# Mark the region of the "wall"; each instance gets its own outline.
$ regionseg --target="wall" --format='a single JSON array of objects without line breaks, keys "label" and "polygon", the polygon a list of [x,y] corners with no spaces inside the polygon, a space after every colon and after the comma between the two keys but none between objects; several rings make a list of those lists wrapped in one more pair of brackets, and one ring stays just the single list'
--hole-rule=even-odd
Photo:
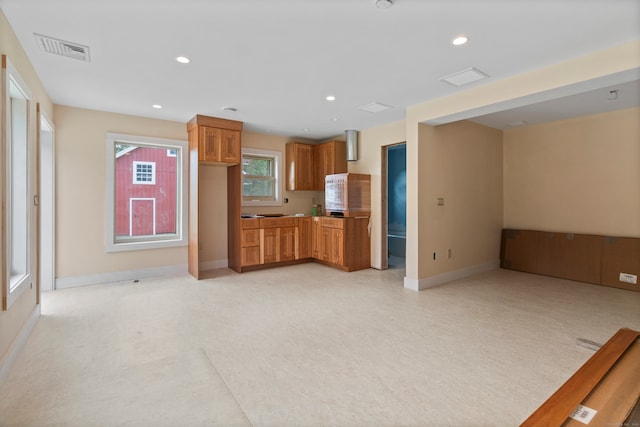
[{"label": "wall", "polygon": [[[503,187],[502,164],[502,131],[465,121],[433,127],[426,126],[419,142],[428,154],[425,179],[427,185],[422,186],[420,196],[426,202],[424,222],[427,253],[422,255],[421,276],[426,277],[436,276],[470,267],[494,263],[496,267],[499,257],[501,232],[503,220],[502,213]],[[444,199],[444,206],[438,206],[438,198]]]},{"label": "wall", "polygon": [[[37,123],[39,119],[36,112],[36,103],[40,104],[41,111],[52,121],[54,117],[53,107],[50,99],[31,64],[1,10],[0,13],[0,54],[6,54],[31,91],[32,96],[30,108],[29,129],[29,142],[30,188],[31,194],[36,194],[36,181],[37,177],[36,162],[37,131]],[[29,328],[33,326],[39,312],[38,299],[38,286],[34,283],[33,288],[25,290],[7,311],[0,310],[0,383],[6,374],[13,358],[15,358],[28,333]],[[37,266],[34,252],[30,260],[33,274],[37,277]],[[0,163],[4,172],[5,158],[0,149]],[[34,216],[31,233],[32,238],[35,239],[35,214]],[[6,287],[6,276],[2,274],[2,286]],[[4,177],[0,175],[0,187],[5,185]],[[5,105],[0,105],[0,117],[4,114],[3,109]],[[3,260],[5,255],[0,248],[0,256]],[[3,233],[0,237],[5,241],[5,237]]]},{"label": "wall", "polygon": [[505,167],[504,198],[505,227],[538,230],[634,237],[640,237],[640,111],[640,107],[618,111],[508,130],[504,134],[504,163]]},{"label": "wall", "polygon": [[405,124],[403,120],[382,126],[359,131],[359,157],[357,161],[348,162],[348,172],[353,173],[371,174],[371,205],[372,209],[371,222],[371,264],[373,268],[380,269],[383,264],[382,259],[388,255],[382,252],[382,240],[387,238],[382,233],[381,213],[382,209],[381,179],[382,157],[381,147],[398,143],[405,142]]},{"label": "wall", "polygon": [[[57,286],[69,286],[115,280],[138,272],[142,274],[169,269],[186,271],[187,247],[169,248],[129,252],[109,253],[105,252],[105,134],[109,132],[174,139],[187,139],[186,123],[167,121],[56,105],[57,219]],[[206,188],[206,193],[201,196],[201,248],[200,258],[206,268],[221,268],[227,266],[227,185],[226,168],[222,166],[203,166],[199,177],[201,188]],[[310,213],[315,199],[322,203],[323,193],[310,191],[285,192],[284,197],[290,201],[281,207],[247,208],[242,211],[252,213]],[[242,146],[280,151],[284,162],[285,145],[290,138],[242,131]]]},{"label": "wall", "polygon": [[109,253],[105,249],[106,133],[110,132],[182,140],[187,140],[186,123],[180,123],[55,105],[56,127],[56,256],[57,285],[96,283],[113,280],[115,273],[172,267],[181,268],[187,264],[187,249],[183,247]]}]

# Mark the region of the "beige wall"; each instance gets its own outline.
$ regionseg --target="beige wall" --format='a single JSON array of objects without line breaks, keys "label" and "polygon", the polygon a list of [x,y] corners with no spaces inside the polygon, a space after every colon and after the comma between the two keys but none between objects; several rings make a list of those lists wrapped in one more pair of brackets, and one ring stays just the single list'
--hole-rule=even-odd
[{"label": "beige wall", "polygon": [[[500,238],[502,226],[502,131],[465,121],[434,127],[424,126],[424,131],[421,135],[420,144],[426,148],[425,181],[421,187],[420,198],[425,201],[422,238],[426,240],[426,254],[422,254],[419,272],[421,277],[433,276],[499,260]],[[438,198],[444,198],[444,206],[438,206]]]},{"label": "beige wall", "polygon": [[504,205],[505,227],[619,236],[640,237],[640,107],[505,131],[504,144]]},{"label": "beige wall", "polygon": [[383,126],[364,130],[359,133],[359,153],[357,161],[348,162],[348,172],[353,173],[371,174],[371,204],[372,208],[371,223],[371,266],[377,269],[382,268],[383,258],[387,255],[382,253],[382,242],[387,237],[382,235],[382,184],[381,179],[382,157],[382,147],[385,146],[405,142],[405,121],[399,121]]},{"label": "beige wall", "polygon": [[110,132],[153,137],[187,140],[186,124],[55,105],[56,139],[56,256],[56,272],[57,278],[91,275],[187,264],[187,247],[168,248],[110,253],[105,251],[106,149],[106,133]]},{"label": "beige wall", "polygon": [[[53,112],[52,103],[26,55],[1,10],[0,12],[0,53],[7,56],[20,75],[31,92],[32,97],[30,108],[29,128],[30,188],[31,194],[36,194],[36,169],[37,125],[39,119],[36,113],[36,103],[40,104],[41,109],[49,120],[53,120]],[[34,277],[34,286],[30,289],[26,289],[7,311],[0,310],[0,374],[13,343],[23,327],[28,323],[30,317],[37,307],[37,266],[35,255],[30,260]],[[0,162],[3,172],[0,177],[0,186],[4,188],[4,180],[5,160],[3,150],[0,150]],[[35,208],[31,235],[35,240]],[[2,288],[6,286],[6,275],[2,273]],[[0,102],[0,116],[4,114],[3,109],[4,105]],[[0,248],[0,259],[5,260],[5,255]],[[5,239],[4,234],[0,238]]]}]

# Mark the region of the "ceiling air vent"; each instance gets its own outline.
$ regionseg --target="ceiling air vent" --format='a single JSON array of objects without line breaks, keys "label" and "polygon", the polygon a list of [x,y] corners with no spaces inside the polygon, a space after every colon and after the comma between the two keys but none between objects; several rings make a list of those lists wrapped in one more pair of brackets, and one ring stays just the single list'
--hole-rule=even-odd
[{"label": "ceiling air vent", "polygon": [[367,112],[374,113],[378,113],[386,110],[392,108],[391,106],[376,102],[372,102],[370,103],[357,108],[359,109]]},{"label": "ceiling air vent", "polygon": [[477,69],[472,67],[461,71],[438,79],[454,86],[461,86],[475,82],[489,77],[488,75]]},{"label": "ceiling air vent", "polygon": [[39,48],[44,52],[63,56],[87,62],[90,62],[89,47],[81,44],[70,42],[39,34],[34,33]]}]

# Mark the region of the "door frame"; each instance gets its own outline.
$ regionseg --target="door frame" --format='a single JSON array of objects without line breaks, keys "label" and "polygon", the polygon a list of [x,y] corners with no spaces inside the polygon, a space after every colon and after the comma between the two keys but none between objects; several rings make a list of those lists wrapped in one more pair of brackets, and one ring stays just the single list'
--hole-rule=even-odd
[{"label": "door frame", "polygon": [[152,228],[152,235],[156,235],[156,198],[145,198],[131,197],[129,200],[129,236],[133,236],[133,201],[152,201],[152,221],[153,219]]},{"label": "door frame", "polygon": [[[36,252],[39,278],[38,283],[38,303],[40,303],[40,292],[55,290],[55,262],[56,258],[55,213],[55,130],[52,122],[42,110],[38,102],[36,106],[37,120],[37,138],[38,142],[37,157],[37,187],[36,191],[38,204],[36,224],[37,236],[36,242],[37,247]],[[43,273],[51,271],[47,278],[43,277]],[[45,139],[43,136],[46,131],[51,135]],[[43,187],[43,182],[47,182],[48,189]],[[46,190],[50,190],[50,194],[44,195]],[[43,146],[50,143],[50,147]],[[51,264],[45,268],[46,263]]]},{"label": "door frame", "polygon": [[406,145],[406,141],[404,141],[381,146],[381,247],[381,269],[383,270],[388,269],[388,188],[388,150],[392,147],[402,145]]}]

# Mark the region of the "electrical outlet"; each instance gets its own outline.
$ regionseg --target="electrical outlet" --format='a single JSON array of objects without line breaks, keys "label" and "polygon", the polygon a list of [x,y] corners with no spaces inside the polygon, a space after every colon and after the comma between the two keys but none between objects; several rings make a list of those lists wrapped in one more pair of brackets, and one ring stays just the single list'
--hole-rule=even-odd
[{"label": "electrical outlet", "polygon": [[619,281],[622,282],[633,284],[637,284],[637,275],[630,274],[624,273],[620,273],[619,276]]}]

